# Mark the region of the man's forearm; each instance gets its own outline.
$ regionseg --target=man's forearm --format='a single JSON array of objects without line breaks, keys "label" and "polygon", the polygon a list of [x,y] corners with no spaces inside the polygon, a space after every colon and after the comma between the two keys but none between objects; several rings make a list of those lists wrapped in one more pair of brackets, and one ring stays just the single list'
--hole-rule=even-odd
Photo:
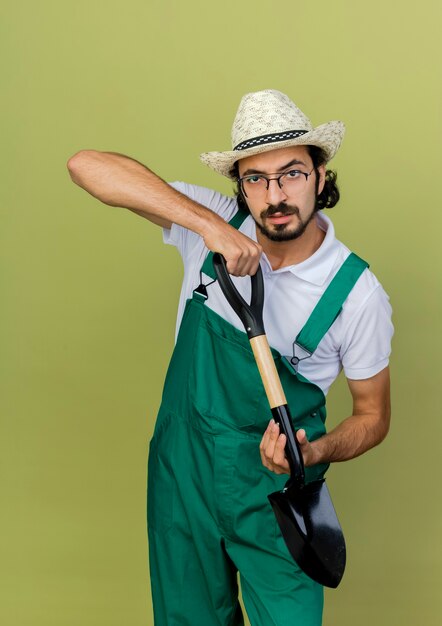
[{"label": "man's forearm", "polygon": [[342,422],[334,429],[322,437],[311,443],[311,454],[308,454],[308,459],[306,465],[344,461],[357,457],[380,443],[388,433],[389,415],[352,415]]},{"label": "man's forearm", "polygon": [[169,226],[173,222],[200,234],[213,223],[221,219],[211,211],[188,198],[173,188],[148,168],[134,159],[115,153],[84,150],[73,156],[68,162],[68,168],[73,181],[92,195],[108,205],[127,208],[162,226]]},{"label": "man's forearm", "polygon": [[390,421],[390,392],[389,371],[388,367],[370,379],[364,380],[347,380],[353,397],[353,415],[342,421],[338,426],[322,437],[310,444],[302,441],[301,447],[306,458],[306,464],[311,465],[317,463],[345,461],[357,457],[380,443],[388,433]]}]

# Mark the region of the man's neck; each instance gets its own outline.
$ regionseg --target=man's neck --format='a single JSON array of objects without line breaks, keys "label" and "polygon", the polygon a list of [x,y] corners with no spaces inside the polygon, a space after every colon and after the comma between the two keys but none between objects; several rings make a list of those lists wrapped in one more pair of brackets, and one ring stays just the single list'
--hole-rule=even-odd
[{"label": "man's neck", "polygon": [[325,237],[326,233],[319,227],[317,219],[313,219],[308,225],[305,231],[299,238],[292,240],[280,242],[276,242],[269,239],[256,227],[257,241],[262,247],[270,263],[273,270],[275,270],[303,262],[315,253],[321,245]]}]

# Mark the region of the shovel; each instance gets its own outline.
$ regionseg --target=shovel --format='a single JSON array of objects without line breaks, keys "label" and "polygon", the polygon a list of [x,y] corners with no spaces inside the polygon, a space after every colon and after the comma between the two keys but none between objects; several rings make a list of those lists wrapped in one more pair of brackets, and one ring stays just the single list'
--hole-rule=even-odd
[{"label": "shovel", "polygon": [[300,568],[310,577],[317,582],[328,587],[336,588],[340,582],[344,573],[346,557],[345,540],[324,479],[314,481],[306,484],[303,459],[295,433],[291,416],[271,351],[265,333],[262,316],[264,300],[264,286],[261,267],[251,279],[252,294],[250,305],[245,301],[236,289],[227,270],[224,257],[216,252],[213,257],[213,263],[219,284],[227,300],[241,320],[249,339],[275,422],[279,424],[280,430],[287,438],[285,453],[290,469],[290,478],[283,489],[268,496],[284,539],[291,555]]}]

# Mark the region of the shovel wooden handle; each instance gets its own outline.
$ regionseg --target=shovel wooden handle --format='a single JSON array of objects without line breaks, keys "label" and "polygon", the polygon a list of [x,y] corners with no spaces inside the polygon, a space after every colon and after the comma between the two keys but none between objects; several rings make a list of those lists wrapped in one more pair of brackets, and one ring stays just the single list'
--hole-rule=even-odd
[{"label": "shovel wooden handle", "polygon": [[250,339],[250,343],[259,371],[271,409],[283,405],[287,404],[286,398],[284,393],[266,335],[262,335]]}]

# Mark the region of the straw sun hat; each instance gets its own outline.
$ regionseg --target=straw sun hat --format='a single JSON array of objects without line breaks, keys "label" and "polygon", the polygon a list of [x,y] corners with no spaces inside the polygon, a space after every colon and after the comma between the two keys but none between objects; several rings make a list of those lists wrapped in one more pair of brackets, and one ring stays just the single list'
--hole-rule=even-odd
[{"label": "straw sun hat", "polygon": [[224,152],[208,152],[200,155],[201,160],[212,169],[221,174],[230,178],[230,171],[237,160],[272,150],[300,145],[314,145],[322,148],[326,156],[327,161],[330,161],[337,151],[343,138],[345,127],[341,121],[332,121],[314,128],[305,114],[284,94],[276,90],[264,90],[244,95],[241,101],[232,128],[232,150]]}]

